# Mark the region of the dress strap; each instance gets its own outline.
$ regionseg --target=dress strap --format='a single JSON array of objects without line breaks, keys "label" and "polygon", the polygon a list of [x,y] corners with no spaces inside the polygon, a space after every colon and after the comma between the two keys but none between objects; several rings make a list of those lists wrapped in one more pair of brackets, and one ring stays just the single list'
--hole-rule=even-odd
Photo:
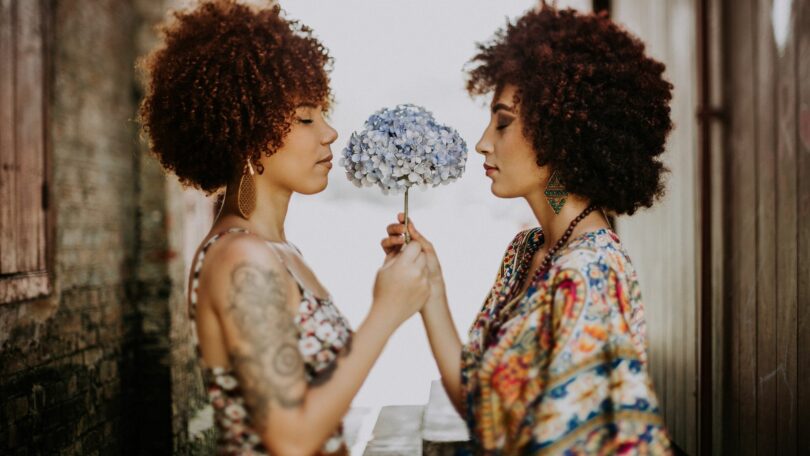
[{"label": "dress strap", "polygon": [[196,318],[197,294],[200,274],[203,266],[205,256],[210,248],[220,239],[225,235],[231,233],[249,233],[249,231],[243,228],[231,228],[213,235],[203,246],[195,259],[192,280],[189,293],[189,315],[192,322]]},{"label": "dress strap", "polygon": [[[250,231],[243,228],[230,228],[214,235],[205,243],[198,253],[194,266],[194,272],[190,289],[189,308],[189,315],[192,322],[196,317],[196,310],[198,295],[199,278],[203,265],[205,256],[210,248],[220,239],[225,235],[231,233],[241,233],[250,234]],[[309,293],[296,273],[289,266],[282,255],[278,252],[276,244],[272,241],[264,240],[267,246],[281,263],[294,280],[302,295]],[[291,246],[300,254],[300,250],[292,244],[284,243]]]},{"label": "dress strap", "polygon": [[[284,267],[296,283],[302,295],[303,296],[307,290],[303,285],[303,283],[298,276],[285,260],[283,255],[278,252],[276,243],[269,241],[265,241],[269,248]],[[283,244],[293,247],[300,255],[300,251],[297,247],[292,244],[286,242]]]}]

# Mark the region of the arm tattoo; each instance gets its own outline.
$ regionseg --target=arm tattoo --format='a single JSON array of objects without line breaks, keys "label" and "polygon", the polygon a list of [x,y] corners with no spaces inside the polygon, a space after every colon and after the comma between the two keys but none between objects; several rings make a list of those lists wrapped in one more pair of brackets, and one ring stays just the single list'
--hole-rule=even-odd
[{"label": "arm tattoo", "polygon": [[297,407],[303,403],[303,392],[295,386],[304,379],[304,364],[298,348],[298,332],[291,314],[286,307],[287,298],[286,285],[277,272],[246,261],[232,271],[228,310],[246,343],[230,353],[234,367],[240,378],[246,404],[259,422],[266,422],[271,400],[285,408]]}]

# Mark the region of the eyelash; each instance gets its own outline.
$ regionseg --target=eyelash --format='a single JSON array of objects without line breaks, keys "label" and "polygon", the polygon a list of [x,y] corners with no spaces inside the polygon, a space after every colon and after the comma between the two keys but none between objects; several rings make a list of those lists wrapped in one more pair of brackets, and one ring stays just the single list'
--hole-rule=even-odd
[{"label": "eyelash", "polygon": [[494,115],[496,122],[496,130],[501,131],[508,127],[508,126],[512,124],[515,119],[515,117],[511,115],[504,113],[497,113]]},{"label": "eyelash", "polygon": [[297,119],[300,123],[305,124],[309,124],[313,123],[313,120],[311,119],[305,119],[299,118]]}]

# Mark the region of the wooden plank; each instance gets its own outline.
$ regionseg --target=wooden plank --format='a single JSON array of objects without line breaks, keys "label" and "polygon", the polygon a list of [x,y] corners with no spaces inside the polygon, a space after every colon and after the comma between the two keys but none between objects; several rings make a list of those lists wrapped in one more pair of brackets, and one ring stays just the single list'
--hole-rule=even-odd
[{"label": "wooden plank", "polygon": [[418,405],[410,405],[408,406],[387,406],[382,408],[374,428],[372,440],[367,444],[364,456],[383,456],[392,455],[414,456],[422,454],[422,442],[421,438],[422,418],[424,411],[424,406]]},{"label": "wooden plank", "polygon": [[12,277],[3,278],[0,282],[0,303],[13,302],[47,296],[50,292],[50,285],[47,272],[43,271],[19,274]]},{"label": "wooden plank", "polygon": [[16,247],[15,237],[16,233],[15,215],[16,205],[15,191],[16,179],[16,165],[13,124],[14,120],[14,90],[13,19],[12,0],[0,0],[0,274],[8,274],[17,272]]},{"label": "wooden plank", "polygon": [[[777,426],[777,454],[796,454],[797,428],[796,394],[797,388],[797,346],[797,250],[797,144],[796,140],[797,124],[796,115],[797,107],[796,38],[795,23],[787,22],[787,35],[783,43],[778,42],[777,78],[778,94],[777,145],[778,157],[776,169],[777,204],[776,208],[777,230],[777,272],[776,276],[777,304],[777,368],[780,376],[777,386],[776,408]],[[795,20],[794,12],[774,10],[774,16],[782,16],[791,21]]]},{"label": "wooden plank", "polygon": [[[728,177],[727,170],[728,157],[725,153],[725,127],[717,117],[707,129],[710,175],[706,184],[710,192],[699,196],[709,199],[710,207],[706,217],[710,222],[710,273],[701,276],[709,283],[701,283],[702,287],[710,287],[711,301],[708,330],[712,334],[702,342],[711,341],[711,359],[703,361],[711,364],[711,386],[701,388],[702,400],[711,401],[710,405],[702,404],[703,409],[701,414],[700,445],[699,454],[726,454],[725,442],[726,428],[726,400],[728,396],[728,329],[727,282],[725,254],[728,250],[727,219],[727,208],[728,195],[726,183]],[[723,0],[704,0],[706,19],[706,65],[709,72],[705,82],[708,89],[706,107],[724,107],[726,80],[724,76],[725,54],[723,46],[725,36]],[[701,375],[700,382],[705,381],[706,376]],[[710,420],[705,419],[707,414],[711,414]],[[708,316],[703,312],[701,319]]]},{"label": "wooden plank", "polygon": [[810,3],[806,0],[801,2],[797,23],[798,43],[798,83],[799,121],[798,186],[798,219],[804,221],[799,224],[798,243],[798,308],[797,353],[798,379],[803,379],[798,382],[797,407],[797,419],[800,426],[797,445],[799,454],[810,454],[810,370],[810,225],[807,221],[810,217]]},{"label": "wooden plank", "polygon": [[759,454],[774,454],[776,450],[776,387],[778,380],[776,357],[776,216],[775,212],[776,202],[776,85],[774,69],[776,64],[776,52],[771,18],[772,0],[760,0],[755,18],[756,22],[757,60],[755,75],[757,82],[756,102],[757,172],[757,276],[756,341],[757,377],[756,406],[757,439],[756,449]]},{"label": "wooden plank", "polygon": [[17,259],[18,269],[25,272],[45,269],[45,265],[40,263],[40,250],[45,241],[44,212],[42,206],[42,187],[44,175],[43,84],[43,53],[41,1],[17,2],[16,59],[17,64],[15,80],[16,92],[15,102],[16,132],[16,151],[19,170],[17,185],[18,207],[18,254]]},{"label": "wooden plank", "polygon": [[[52,85],[52,54],[53,50],[52,25],[52,2],[45,0],[40,0],[41,9],[40,14],[42,22],[41,27],[42,45],[43,49],[42,72],[43,76],[42,89],[42,111],[43,153],[41,159],[42,179],[43,185],[39,187],[41,192],[50,192],[53,172],[52,167],[52,140],[50,118],[51,107],[50,105]],[[41,236],[38,240],[38,269],[50,272],[50,280],[53,280],[53,258],[54,252],[53,248],[55,236],[55,205],[50,201],[53,195],[41,194],[43,200],[41,224],[42,222]],[[49,289],[52,285],[49,281]]]},{"label": "wooden plank", "polygon": [[364,423],[373,418],[371,415],[372,409],[367,407],[352,407],[343,419],[343,433],[347,447],[351,448],[358,443],[358,439],[363,437],[360,433]]},{"label": "wooden plank", "polygon": [[440,380],[431,381],[428,403],[425,408],[422,420],[423,427],[421,436],[424,444],[432,444],[439,445],[447,443],[468,442],[469,434],[467,425],[454,408]]},{"label": "wooden plank", "polygon": [[729,228],[730,245],[727,252],[729,283],[727,288],[729,300],[728,307],[730,321],[730,372],[728,377],[730,398],[727,427],[725,431],[730,439],[725,450],[732,454],[744,454],[756,451],[756,418],[755,414],[756,370],[756,213],[750,209],[756,200],[755,133],[754,98],[755,88],[751,70],[754,66],[754,44],[750,30],[753,19],[753,0],[727,3],[729,40],[725,43],[734,43],[727,48],[729,59],[727,70],[729,79],[727,97],[730,110],[730,128],[728,132],[726,153],[729,163]]}]

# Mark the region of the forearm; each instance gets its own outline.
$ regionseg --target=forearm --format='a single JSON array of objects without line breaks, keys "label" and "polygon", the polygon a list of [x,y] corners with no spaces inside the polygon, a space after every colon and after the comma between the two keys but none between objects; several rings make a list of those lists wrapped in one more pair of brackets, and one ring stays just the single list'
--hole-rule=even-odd
[{"label": "forearm", "polygon": [[462,344],[451,315],[447,303],[446,297],[442,292],[442,297],[436,302],[429,302],[423,309],[421,313],[433,354],[442,378],[442,382],[451,401],[459,413],[462,413],[462,398],[460,373],[461,365],[461,354]]}]

